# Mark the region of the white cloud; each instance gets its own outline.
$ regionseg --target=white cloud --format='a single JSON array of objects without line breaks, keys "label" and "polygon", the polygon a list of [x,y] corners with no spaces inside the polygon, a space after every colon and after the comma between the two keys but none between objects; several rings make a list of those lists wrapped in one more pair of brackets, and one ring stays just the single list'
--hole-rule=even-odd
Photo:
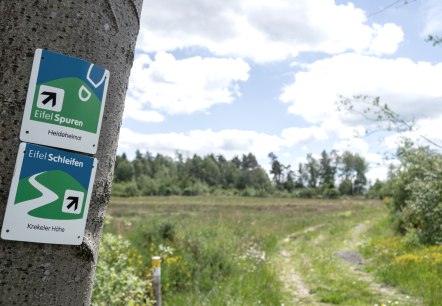
[{"label": "white cloud", "polygon": [[338,53],[350,50],[357,52],[368,52],[378,54],[395,52],[403,36],[402,30],[394,24],[378,25],[369,25],[363,11],[352,4],[338,5],[332,0],[299,0],[295,1],[281,0],[268,1],[246,0],[214,0],[210,1],[196,0],[185,2],[177,0],[167,0],[161,1],[145,0],[142,14],[142,24],[137,46],[138,49],[149,52],[169,51],[196,46],[206,48],[218,56],[235,56],[246,57],[261,62],[279,60],[296,56],[301,52],[315,51],[331,53]]},{"label": "white cloud", "polygon": [[333,148],[334,149],[341,152],[346,151],[361,153],[367,153],[369,150],[369,146],[367,142],[363,139],[359,138],[354,138],[350,139],[342,140],[336,143]]},{"label": "white cloud", "polygon": [[143,104],[140,100],[136,100],[132,97],[128,96],[125,101],[125,107],[124,112],[123,119],[133,119],[138,121],[147,122],[151,122],[156,123],[164,121],[164,116],[158,112],[150,110],[145,110]]},{"label": "white cloud", "polygon": [[380,167],[375,167],[369,168],[369,169],[366,176],[369,181],[371,181],[371,183],[373,183],[378,179],[382,181],[387,179],[388,169],[387,167],[383,166],[378,166]]},{"label": "white cloud", "polygon": [[[344,120],[343,114],[337,114],[335,103],[340,95],[347,97],[358,95],[380,96],[382,102],[387,104],[406,119],[417,119],[425,117],[431,117],[442,113],[442,87],[439,83],[442,78],[442,64],[435,65],[425,62],[414,62],[409,59],[400,58],[396,59],[385,59],[349,53],[317,61],[309,65],[306,70],[296,73],[294,83],[284,88],[280,100],[289,104],[289,112],[301,116],[306,120],[313,123],[321,122],[334,116]],[[359,121],[352,124],[361,124],[359,117]]]},{"label": "white cloud", "polygon": [[268,152],[277,151],[284,145],[284,141],[280,137],[251,131],[241,130],[224,130],[217,132],[210,130],[193,130],[188,132],[153,134],[144,134],[135,132],[127,128],[122,128],[120,133],[119,146],[119,150],[133,152],[137,149],[142,149],[146,148],[150,151],[173,156],[176,151],[192,154],[205,155],[210,153],[221,154],[227,158],[231,158],[237,155],[247,154],[251,152],[262,160],[267,158]]},{"label": "white cloud", "polygon": [[423,7],[424,7],[426,18],[425,26],[423,31],[423,35],[433,35],[442,33],[442,4],[440,0],[426,0]]},{"label": "white cloud", "polygon": [[365,127],[356,124],[352,126],[345,125],[338,117],[332,115],[329,117],[324,119],[321,124],[321,128],[328,134],[338,138],[339,139],[349,139],[355,137],[360,137],[365,135]]},{"label": "white cloud", "polygon": [[399,44],[403,41],[404,34],[401,28],[396,25],[391,23],[388,23],[383,26],[376,24],[373,25],[373,30],[374,30],[372,43],[371,44],[371,50],[374,54],[378,55],[387,54],[391,54],[395,53],[397,49]]},{"label": "white cloud", "polygon": [[328,139],[329,137],[325,131],[321,128],[315,126],[311,126],[313,127],[303,128],[295,127],[284,129],[281,134],[283,139],[286,141],[286,145],[290,147],[295,145],[302,144],[306,144],[314,142]]},{"label": "white cloud", "polygon": [[[161,52],[156,54],[154,61],[144,53],[135,59],[130,78],[126,111],[126,116],[135,119],[141,119],[148,114],[157,122],[164,120],[158,112],[164,112],[168,114],[189,114],[199,111],[205,111],[215,104],[224,103],[230,103],[240,94],[238,82],[248,80],[250,66],[241,59],[227,59],[194,57],[178,60],[171,54]],[[151,110],[146,113],[147,109]]]}]

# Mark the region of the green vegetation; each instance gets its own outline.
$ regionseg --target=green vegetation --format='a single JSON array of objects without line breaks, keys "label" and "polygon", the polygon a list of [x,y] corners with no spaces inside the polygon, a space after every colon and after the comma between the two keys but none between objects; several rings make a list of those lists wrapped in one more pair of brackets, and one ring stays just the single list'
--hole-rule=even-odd
[{"label": "green vegetation", "polygon": [[183,195],[187,196],[204,195],[235,195],[259,197],[268,196],[310,198],[337,198],[342,195],[360,195],[364,193],[367,184],[366,173],[368,169],[368,164],[360,155],[347,152],[339,154],[335,151],[329,153],[323,151],[320,158],[316,159],[312,154],[307,154],[307,163],[299,164],[297,170],[292,170],[290,165],[283,165],[273,153],[269,153],[272,180],[258,163],[255,156],[251,153],[228,160],[221,155],[216,156],[212,154],[202,157],[195,155],[190,158],[184,158],[179,152],[174,159],[157,153],[155,157],[148,152],[144,155],[137,151],[134,160],[129,161],[126,155],[117,156],[116,160],[112,195],[118,196]]},{"label": "green vegetation", "polygon": [[[370,243],[365,249],[365,254],[372,258],[371,268],[380,280],[422,298],[423,305],[439,305],[442,300],[442,163],[442,144],[419,133],[413,123],[403,119],[385,104],[380,103],[380,99],[363,96],[359,96],[352,99],[343,99],[340,103],[340,107],[352,112],[362,113],[368,120],[371,115],[378,129],[385,131],[406,132],[410,131],[414,132],[419,136],[419,140],[414,142],[404,137],[395,155],[400,165],[390,167],[388,180],[384,182],[377,181],[368,192],[371,196],[376,195],[384,199],[390,210],[390,218],[374,227],[370,234],[372,238]],[[439,37],[428,37],[435,44],[441,43]],[[421,141],[425,142],[427,146],[422,146]]]},{"label": "green vegetation", "polygon": [[420,305],[415,303],[415,299],[409,298],[392,289],[382,288],[381,284],[376,283],[372,276],[364,271],[365,260],[359,252],[360,248],[368,243],[367,230],[380,221],[386,213],[385,207],[376,202],[365,201],[361,202],[356,202],[342,206],[343,210],[331,210],[316,217],[316,221],[321,223],[315,226],[308,227],[287,237],[280,246],[280,256],[276,257],[279,262],[283,261],[284,266],[279,264],[280,269],[294,269],[284,277],[288,280],[293,277],[298,280],[286,301],[286,305],[316,305],[322,303],[337,305],[385,305],[389,304],[410,305]]},{"label": "green vegetation", "polygon": [[[351,99],[343,98],[338,103],[338,108],[363,115],[365,119],[372,120],[376,125],[378,130],[389,131],[394,131],[398,133],[413,132],[419,137],[415,142],[403,136],[402,143],[398,148],[395,157],[399,162],[398,166],[390,165],[388,181],[384,183],[377,181],[369,192],[372,196],[377,194],[381,197],[388,196],[392,198],[388,203],[390,207],[392,223],[399,235],[415,235],[420,243],[428,245],[442,245],[442,239],[442,182],[442,143],[428,137],[417,130],[413,123],[404,119],[386,104],[381,103],[379,97],[357,96]],[[422,146],[422,140],[429,146]]]},{"label": "green vegetation", "polygon": [[[281,206],[276,202],[269,206],[260,199],[254,202],[252,198],[199,197],[150,197],[148,198],[113,198],[110,207],[111,221],[106,227],[106,232],[121,236],[131,242],[131,246],[137,249],[135,253],[141,255],[140,261],[147,264],[153,255],[160,255],[162,259],[162,280],[163,300],[166,305],[222,305],[229,301],[233,305],[250,305],[260,302],[264,305],[280,305],[280,285],[276,275],[268,264],[268,256],[275,248],[280,227],[275,218],[282,217],[288,221]],[[292,226],[292,222],[286,222],[285,226]],[[265,213],[275,210],[276,214]],[[98,299],[98,293],[93,297]]]},{"label": "green vegetation", "polygon": [[151,304],[149,297],[151,293],[150,270],[148,265],[143,265],[142,258],[132,246],[130,242],[119,236],[106,233],[102,238],[100,248],[100,254],[94,287],[92,305],[147,305]]},{"label": "green vegetation", "polygon": [[365,256],[369,257],[372,261],[368,267],[369,270],[375,273],[379,281],[396,287],[409,294],[421,297],[423,305],[438,306],[442,300],[442,246],[426,246],[421,244],[416,233],[409,233],[403,237],[399,237],[393,232],[387,218],[372,228],[369,234],[371,238],[370,242],[363,248]]},{"label": "green vegetation", "polygon": [[[389,280],[384,271],[392,271],[388,263],[408,264],[409,260],[399,257],[409,253],[399,253],[392,258],[383,257],[382,239],[390,239],[391,231],[386,234],[384,230],[387,207],[378,201],[360,200],[338,200],[199,196],[195,197],[158,197],[112,198],[104,236],[99,257],[99,266],[93,301],[95,305],[119,304],[109,299],[109,292],[119,291],[121,304],[149,304],[152,297],[150,282],[150,261],[152,256],[160,255],[162,259],[162,284],[164,305],[313,305],[321,303],[341,305],[378,305],[398,302],[402,305],[418,305],[422,304],[414,296],[425,296],[417,283],[414,288],[404,286],[406,279]],[[414,249],[411,254],[431,256],[431,268],[438,259],[438,269],[422,271],[421,278],[430,277],[432,287],[427,290],[433,297],[422,297],[426,301],[437,298],[441,291],[440,260],[435,255],[438,248]],[[397,291],[383,288],[362,266],[358,266],[361,250],[373,261],[369,266],[370,273],[379,274],[379,281],[395,285],[407,292],[408,297]]]},{"label": "green vegetation", "polygon": [[415,234],[421,243],[432,245],[442,245],[442,155],[426,148],[413,146],[411,143],[406,143],[399,150],[398,154],[401,164],[391,177],[388,183],[391,187],[392,193],[392,199],[388,202],[390,206],[394,225],[398,232],[402,234]]}]

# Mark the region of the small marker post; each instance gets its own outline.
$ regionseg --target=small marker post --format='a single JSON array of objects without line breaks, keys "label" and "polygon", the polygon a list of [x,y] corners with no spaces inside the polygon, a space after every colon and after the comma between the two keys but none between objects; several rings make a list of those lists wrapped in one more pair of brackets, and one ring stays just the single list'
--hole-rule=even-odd
[{"label": "small marker post", "polygon": [[151,261],[152,265],[153,285],[155,302],[154,306],[160,306],[162,305],[161,292],[161,258],[158,256],[154,256]]}]

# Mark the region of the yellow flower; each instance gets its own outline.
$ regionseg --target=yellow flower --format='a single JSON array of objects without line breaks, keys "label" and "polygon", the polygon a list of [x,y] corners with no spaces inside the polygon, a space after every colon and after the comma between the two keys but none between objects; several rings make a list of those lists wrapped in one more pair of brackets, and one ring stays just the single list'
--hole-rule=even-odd
[{"label": "yellow flower", "polygon": [[406,255],[399,256],[395,258],[396,263],[400,264],[404,264],[417,263],[419,262],[421,258],[418,256],[414,254],[404,254]]}]

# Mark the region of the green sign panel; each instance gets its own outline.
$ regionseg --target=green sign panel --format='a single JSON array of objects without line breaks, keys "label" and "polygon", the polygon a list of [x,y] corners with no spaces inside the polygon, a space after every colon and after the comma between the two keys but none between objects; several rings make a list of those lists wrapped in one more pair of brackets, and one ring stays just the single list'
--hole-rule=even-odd
[{"label": "green sign panel", "polygon": [[35,53],[20,137],[23,141],[73,150],[92,154],[96,153],[109,78],[109,72],[105,69],[80,59],[41,49],[37,49]]}]

